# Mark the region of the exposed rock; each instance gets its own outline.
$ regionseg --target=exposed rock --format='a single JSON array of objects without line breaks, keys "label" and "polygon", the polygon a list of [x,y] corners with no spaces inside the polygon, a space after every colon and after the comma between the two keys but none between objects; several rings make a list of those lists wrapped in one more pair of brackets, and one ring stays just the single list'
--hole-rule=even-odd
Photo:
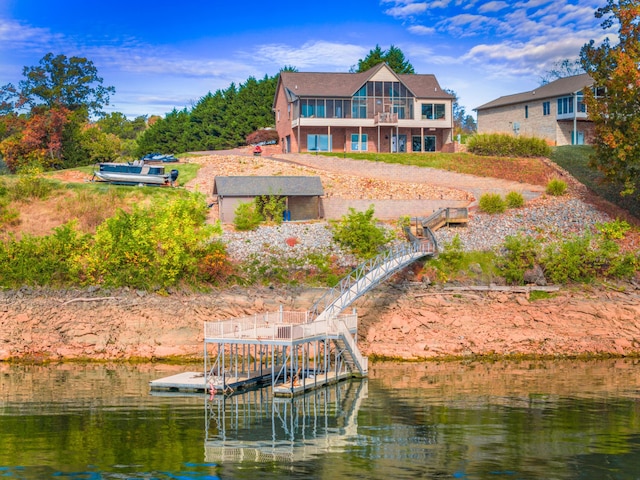
[{"label": "exposed rock", "polygon": [[[356,304],[360,319],[359,344],[365,354],[412,359],[481,355],[640,355],[640,296],[632,285],[627,291],[611,291],[594,288],[560,292],[553,298],[531,302],[520,293],[475,292],[471,295],[447,295],[445,291],[415,283],[410,285],[385,284],[359,299]],[[325,292],[322,288],[275,290],[264,288],[242,289],[237,287],[209,294],[159,296],[151,294],[141,297],[135,292],[120,292],[115,296],[88,302],[71,300],[85,296],[89,292],[61,293],[60,298],[34,290],[27,295],[0,291],[0,360],[15,358],[68,359],[75,358],[112,359],[182,357],[202,358],[203,321],[215,321],[250,314],[277,310],[281,303],[285,310],[306,310]]]}]

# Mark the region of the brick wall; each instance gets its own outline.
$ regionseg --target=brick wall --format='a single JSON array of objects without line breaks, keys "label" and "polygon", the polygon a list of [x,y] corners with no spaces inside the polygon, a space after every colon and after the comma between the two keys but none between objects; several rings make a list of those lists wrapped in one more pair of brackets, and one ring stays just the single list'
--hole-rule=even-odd
[{"label": "brick wall", "polygon": [[[545,139],[551,145],[571,145],[572,121],[557,122],[557,100],[553,99],[542,99],[520,104],[493,108],[478,111],[478,133],[482,134],[497,133],[515,134],[513,129],[514,123],[519,123],[520,129],[518,135]],[[593,138],[593,126],[590,122],[578,121],[578,131],[584,133],[584,140],[586,144],[591,143]],[[550,112],[547,116],[543,114],[543,102],[549,102]],[[528,107],[528,118],[526,115],[525,106]]]}]

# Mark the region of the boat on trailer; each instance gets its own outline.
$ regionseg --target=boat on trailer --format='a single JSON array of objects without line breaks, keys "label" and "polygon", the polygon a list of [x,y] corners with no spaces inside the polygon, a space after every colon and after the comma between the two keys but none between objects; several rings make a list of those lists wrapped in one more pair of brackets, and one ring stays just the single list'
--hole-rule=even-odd
[{"label": "boat on trailer", "polygon": [[98,164],[98,168],[94,171],[92,180],[102,181],[114,184],[127,185],[173,186],[178,176],[178,170],[172,169],[168,174],[165,170],[164,165],[150,165],[143,162],[145,161],[135,161],[131,163],[104,162]]}]

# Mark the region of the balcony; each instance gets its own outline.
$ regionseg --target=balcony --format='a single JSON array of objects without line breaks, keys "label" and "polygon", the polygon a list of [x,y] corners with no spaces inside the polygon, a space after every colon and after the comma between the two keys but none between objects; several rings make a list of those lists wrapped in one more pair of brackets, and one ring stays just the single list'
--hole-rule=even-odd
[{"label": "balcony", "polygon": [[398,114],[396,113],[382,112],[384,113],[379,113],[374,116],[374,125],[398,125]]}]

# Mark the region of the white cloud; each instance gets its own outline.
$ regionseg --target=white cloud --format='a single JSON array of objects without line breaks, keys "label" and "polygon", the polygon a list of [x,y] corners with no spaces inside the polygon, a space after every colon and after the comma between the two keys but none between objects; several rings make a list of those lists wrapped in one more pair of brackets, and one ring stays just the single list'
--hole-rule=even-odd
[{"label": "white cloud", "polygon": [[386,10],[384,13],[391,16],[395,18],[408,18],[425,12],[428,6],[427,3],[422,2],[416,3],[396,2],[396,6],[393,7]]},{"label": "white cloud", "polygon": [[432,27],[428,27],[421,25],[415,25],[408,27],[408,31],[414,34],[419,35],[429,35],[434,34],[436,30]]},{"label": "white cloud", "polygon": [[490,1],[478,7],[478,13],[494,13],[502,10],[510,6],[505,1]]},{"label": "white cloud", "polygon": [[364,58],[368,51],[362,46],[324,41],[305,42],[300,48],[284,44],[272,44],[257,46],[251,58],[262,57],[264,62],[274,63],[280,67],[290,65],[300,69],[311,68],[319,66],[331,66],[342,69],[347,69],[356,63],[359,58]]}]

